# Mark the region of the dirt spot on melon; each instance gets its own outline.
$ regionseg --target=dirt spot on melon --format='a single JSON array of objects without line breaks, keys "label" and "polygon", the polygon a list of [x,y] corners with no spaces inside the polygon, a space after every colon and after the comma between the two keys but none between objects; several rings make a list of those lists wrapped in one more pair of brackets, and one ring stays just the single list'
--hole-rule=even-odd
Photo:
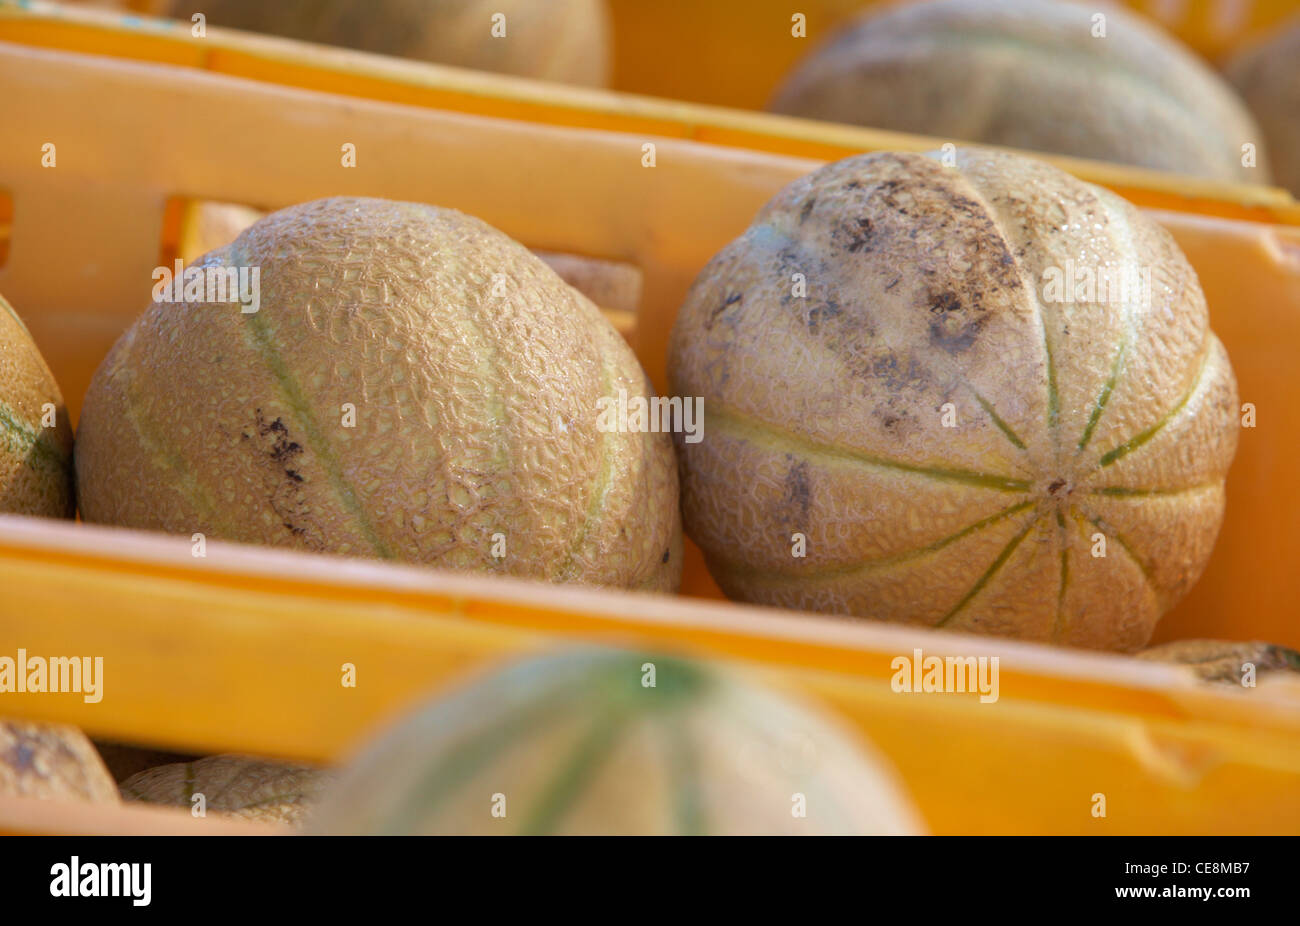
[{"label": "dirt spot on melon", "polygon": [[871,253],[872,249],[870,245],[874,231],[872,219],[868,217],[861,217],[850,221],[836,228],[832,233],[832,246],[851,254],[864,253]]},{"label": "dirt spot on melon", "polygon": [[811,506],[811,490],[808,461],[798,459],[787,453],[786,458],[791,465],[787,472],[784,482],[784,495],[782,501],[782,507],[786,514],[787,521],[797,528],[808,522]]},{"label": "dirt spot on melon", "polygon": [[964,351],[973,345],[988,318],[978,306],[967,307],[953,291],[945,291],[931,297],[929,307],[931,318],[929,326],[929,339],[931,344],[951,353]]},{"label": "dirt spot on melon", "polygon": [[252,450],[265,487],[269,503],[285,529],[311,550],[324,550],[326,546],[324,537],[318,526],[311,522],[311,507],[305,492],[305,479],[301,473],[299,461],[304,452],[303,446],[291,438],[286,424],[278,416],[268,421],[262,409],[255,410],[255,420],[251,428],[245,428],[241,433],[242,439]]},{"label": "dirt spot on melon", "polygon": [[743,293],[739,292],[733,292],[728,295],[710,314],[705,323],[706,330],[711,330],[719,316],[732,306],[737,305],[743,302]]}]

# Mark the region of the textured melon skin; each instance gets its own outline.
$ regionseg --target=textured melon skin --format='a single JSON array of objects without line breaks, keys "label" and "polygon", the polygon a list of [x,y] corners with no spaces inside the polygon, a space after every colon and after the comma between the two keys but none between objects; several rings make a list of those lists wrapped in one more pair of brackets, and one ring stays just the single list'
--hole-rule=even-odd
[{"label": "textured melon skin", "polygon": [[[238,304],[154,304],[120,339],[91,381],[79,423],[77,463],[81,512],[86,521],[342,554],[376,556],[443,567],[621,587],[675,590],[681,577],[680,522],[672,441],[663,433],[606,433],[598,430],[598,398],[648,395],[649,384],[630,349],[594,306],[519,244],[477,219],[449,210],[415,204],[344,198],[311,202],[272,214],[193,266],[260,266],[261,311],[242,315]],[[343,427],[344,405],[356,406],[355,427]],[[504,535],[504,557],[493,556],[496,533]]]},{"label": "textured melon skin", "polygon": [[[245,30],[365,51],[476,69],[589,86],[606,86],[610,68],[610,28],[604,0],[330,0],[173,0],[168,15],[188,21],[195,12],[205,13],[208,25]],[[493,37],[491,31],[494,13],[505,14],[506,36]]]},{"label": "textured melon skin", "polygon": [[169,764],[139,772],[121,784],[121,793],[125,800],[192,809],[194,795],[203,794],[206,812],[254,821],[295,826],[301,824],[335,775],[328,770],[233,755],[216,755],[190,762]]},{"label": "textured melon skin", "polygon": [[[700,274],[680,311],[669,346],[671,392],[704,397],[708,426],[703,442],[679,445],[685,526],[728,596],[759,603],[1106,649],[1133,650],[1147,642],[1159,617],[1187,591],[1204,567],[1221,522],[1226,472],[1235,451],[1238,423],[1235,381],[1224,348],[1208,327],[1204,298],[1193,270],[1168,234],[1121,198],[1027,157],[974,150],[957,152],[955,168],[918,154],[874,153],[837,162],[790,184]],[[1151,304],[1052,301],[1044,287],[1048,270],[1126,264],[1151,272]],[[807,296],[792,295],[794,274],[807,277]],[[806,536],[806,557],[795,557],[796,532]],[[1093,556],[1096,533],[1106,538],[1105,557]]]},{"label": "textured melon skin", "polygon": [[1136,654],[1137,658],[1149,661],[1176,663],[1189,666],[1202,680],[1241,686],[1244,664],[1249,663],[1255,666],[1257,679],[1265,676],[1288,675],[1300,678],[1300,651],[1260,641],[1229,641],[1206,639],[1190,639],[1176,641],[1148,648]]},{"label": "textured melon skin", "polygon": [[1273,36],[1235,56],[1227,65],[1226,73],[1249,107],[1264,133],[1276,182],[1300,197],[1300,18]]},{"label": "textured melon skin", "polygon": [[[72,433],[60,390],[26,328],[8,303],[0,296],[0,512],[53,517],[72,517],[75,512],[75,495],[73,486]],[[42,427],[43,408],[48,402],[56,408],[56,428]]]},{"label": "textured melon skin", "polygon": [[[1227,84],[1172,38],[1122,9],[1048,0],[938,0],[867,11],[803,60],[777,91],[770,109],[792,115],[1130,164],[1221,179],[1265,184],[1270,178],[1257,126]],[[1243,167],[1241,145],[1254,142],[1260,150],[1257,168]],[[1092,38],[1093,17],[1102,10],[1107,18],[1106,37]]]},{"label": "textured melon skin", "polygon": [[0,720],[0,795],[60,799],[77,799],[100,802],[117,802],[117,787],[91,742],[80,730],[68,726]]},{"label": "textured melon skin", "polygon": [[[454,695],[434,701],[392,728],[348,767],[309,823],[309,830],[323,834],[499,835],[548,834],[658,835],[663,834],[918,834],[924,826],[887,765],[829,720],[792,701],[703,667],[661,657],[595,650],[578,650],[543,656],[490,675]],[[806,817],[792,814],[796,793],[806,798]],[[646,663],[655,665],[655,687],[643,687]]]}]

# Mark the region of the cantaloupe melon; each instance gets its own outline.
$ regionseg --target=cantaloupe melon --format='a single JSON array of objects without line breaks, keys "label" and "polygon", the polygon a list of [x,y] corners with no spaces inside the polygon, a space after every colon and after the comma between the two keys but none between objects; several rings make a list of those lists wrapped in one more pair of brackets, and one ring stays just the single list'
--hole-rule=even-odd
[{"label": "cantaloupe melon", "polygon": [[1136,654],[1137,658],[1149,661],[1168,662],[1189,666],[1201,680],[1241,686],[1248,665],[1254,668],[1253,676],[1256,680],[1277,674],[1287,674],[1300,679],[1300,652],[1281,646],[1260,641],[1230,641],[1207,639],[1188,639],[1171,642],[1148,648]]},{"label": "cantaloupe melon", "polygon": [[77,799],[101,802],[116,802],[118,798],[117,786],[88,738],[75,727],[0,719],[0,795],[60,799]]},{"label": "cantaloupe melon", "polygon": [[355,834],[916,834],[924,825],[886,763],[830,719],[794,701],[705,666],[659,656],[599,650],[575,650],[541,656],[490,675],[454,695],[438,699],[397,724],[349,766],[308,824],[313,832]]},{"label": "cantaloupe melon", "polygon": [[301,823],[324,789],[333,779],[333,772],[319,768],[231,755],[216,755],[189,762],[164,765],[139,772],[121,784],[122,796],[128,801],[182,807],[193,811],[199,806],[194,798],[201,796],[204,815],[213,814],[263,822],[296,825]]},{"label": "cantaloupe melon", "polygon": [[339,198],[308,203],[271,214],[195,265],[200,272],[243,267],[260,269],[260,310],[246,313],[240,303],[156,303],[122,337],[96,373],[85,399],[77,437],[79,499],[84,520],[130,527],[555,580],[652,589],[674,589],[681,575],[680,524],[672,440],[664,433],[619,433],[600,430],[600,400],[620,395],[647,396],[650,386],[630,349],[593,305],[520,245],[483,222],[453,210],[380,200]]},{"label": "cantaloupe melon", "polygon": [[[932,0],[870,9],[814,50],[787,78],[770,104],[775,112],[886,129],[1119,162],[1222,179],[1264,183],[1269,179],[1260,131],[1228,85],[1177,41],[1140,18],[1114,6],[1047,0]],[[1256,167],[1242,164],[1244,144],[1255,145]]]},{"label": "cantaloupe melon", "polygon": [[0,296],[0,512],[55,517],[72,517],[76,508],[73,486],[72,433],[60,390],[26,328],[12,307]]},{"label": "cantaloupe melon", "polygon": [[603,0],[348,0],[172,0],[167,15],[189,21],[194,13],[205,13],[207,24],[469,68],[582,85],[605,86],[610,70],[610,24]]},{"label": "cantaloupe melon", "polygon": [[679,444],[686,526],[727,595],[760,603],[1097,648],[1133,650],[1147,642],[1159,617],[1192,586],[1210,555],[1224,509],[1224,478],[1235,449],[1239,422],[1235,382],[1224,347],[1208,328],[1206,303],[1194,272],[1168,233],[1120,197],[1029,158],[989,151],[959,149],[950,167],[938,155],[876,153],[834,163],[788,185],[763,208],[747,231],[712,259],[691,288],[672,333],[669,368],[673,394],[704,397],[704,441]]},{"label": "cantaloupe melon", "polygon": [[1300,197],[1300,18],[1236,55],[1226,65],[1227,75],[1249,107],[1261,127],[1267,145],[1274,178],[1279,185],[1289,188],[1293,194]]}]

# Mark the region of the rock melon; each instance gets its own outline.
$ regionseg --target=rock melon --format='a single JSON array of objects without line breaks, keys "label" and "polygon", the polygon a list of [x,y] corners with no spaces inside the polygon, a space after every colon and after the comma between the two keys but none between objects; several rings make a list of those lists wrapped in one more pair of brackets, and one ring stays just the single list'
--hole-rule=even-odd
[{"label": "rock melon", "polygon": [[1295,20],[1288,26],[1235,56],[1227,65],[1227,75],[1238,90],[1262,128],[1276,182],[1300,197],[1300,20]]},{"label": "rock melon", "polygon": [[55,517],[72,517],[75,512],[72,454],[72,432],[59,388],[26,328],[8,303],[0,296],[0,512]]},{"label": "rock melon", "polygon": [[578,650],[540,657],[493,674],[455,695],[437,700],[397,725],[344,770],[336,788],[326,796],[308,828],[320,833],[367,834],[914,834],[923,830],[918,816],[885,763],[830,721],[794,702],[705,667],[673,659],[597,650]]},{"label": "rock melon", "polygon": [[208,25],[245,30],[376,53],[580,85],[605,86],[610,70],[610,25],[603,0],[335,0],[172,0],[168,15],[188,21],[197,12],[205,14]]},{"label": "rock melon", "polygon": [[[1268,182],[1257,126],[1227,84],[1175,40],[1123,9],[1049,0],[935,0],[869,10],[811,53],[781,85],[770,107],[778,113],[1124,163],[1227,180]],[[1255,143],[1258,167],[1242,166],[1242,145]],[[1097,36],[1099,15],[1105,16],[1105,37]]]},{"label": "rock melon", "polygon": [[180,807],[193,810],[196,796],[202,795],[205,812],[261,822],[294,825],[300,824],[333,777],[331,772],[317,768],[232,755],[217,755],[190,762],[169,764],[142,771],[132,776],[121,785],[122,796],[128,801]]},{"label": "rock melon", "polygon": [[0,719],[0,795],[62,799],[78,799],[101,802],[116,802],[118,798],[117,786],[88,738],[76,728],[52,724],[40,724]]},{"label": "rock melon", "polygon": [[199,270],[246,267],[260,268],[260,311],[244,313],[239,303],[156,303],[122,336],[91,382],[78,430],[77,466],[82,517],[92,522],[462,568],[620,587],[675,588],[681,572],[680,527],[671,440],[663,433],[609,433],[598,429],[599,399],[620,392],[644,396],[650,387],[633,353],[594,306],[520,245],[483,222],[449,209],[371,199],[328,199],[275,212],[193,266]]},{"label": "rock melon", "polygon": [[1124,200],[1035,160],[1005,153],[959,149],[951,167],[934,155],[876,153],[833,163],[787,186],[763,208],[747,231],[715,257],[696,280],[678,316],[670,344],[669,371],[673,393],[704,398],[706,438],[679,446],[686,527],[727,595],[760,603],[1099,648],[1134,650],[1148,641],[1157,620],[1195,581],[1209,556],[1224,510],[1224,477],[1235,450],[1238,424],[1235,381],[1223,346],[1208,328],[1206,303],[1194,272],[1168,233]]},{"label": "rock melon", "polygon": [[444,208],[379,200],[342,198],[312,202],[273,213],[194,265],[197,269],[260,268],[260,310],[245,314],[238,303],[155,303],[120,339],[91,381],[78,429],[77,466],[82,516],[88,521],[352,555],[371,555],[445,567],[614,586],[673,589],[681,578],[680,524],[672,441],[663,433],[614,433],[598,430],[601,397],[648,395],[649,384],[630,349],[594,306],[519,244],[477,219]]}]

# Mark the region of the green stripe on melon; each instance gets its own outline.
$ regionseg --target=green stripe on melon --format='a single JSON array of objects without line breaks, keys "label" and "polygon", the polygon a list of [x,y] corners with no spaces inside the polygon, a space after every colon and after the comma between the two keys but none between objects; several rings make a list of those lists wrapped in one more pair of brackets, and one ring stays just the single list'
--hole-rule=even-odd
[{"label": "green stripe on melon", "polygon": [[[830,720],[793,701],[698,664],[658,656],[585,649],[541,657],[508,668],[417,710],[362,753],[323,803],[309,828],[318,833],[392,834],[905,834],[923,831],[918,816],[886,765]],[[654,686],[644,683],[654,666]]]},{"label": "green stripe on melon", "polygon": [[[11,306],[0,295],[0,512],[53,517],[71,517],[74,513],[72,435],[58,386],[25,325]],[[56,408],[55,426],[45,428],[43,418],[46,405]]]}]

